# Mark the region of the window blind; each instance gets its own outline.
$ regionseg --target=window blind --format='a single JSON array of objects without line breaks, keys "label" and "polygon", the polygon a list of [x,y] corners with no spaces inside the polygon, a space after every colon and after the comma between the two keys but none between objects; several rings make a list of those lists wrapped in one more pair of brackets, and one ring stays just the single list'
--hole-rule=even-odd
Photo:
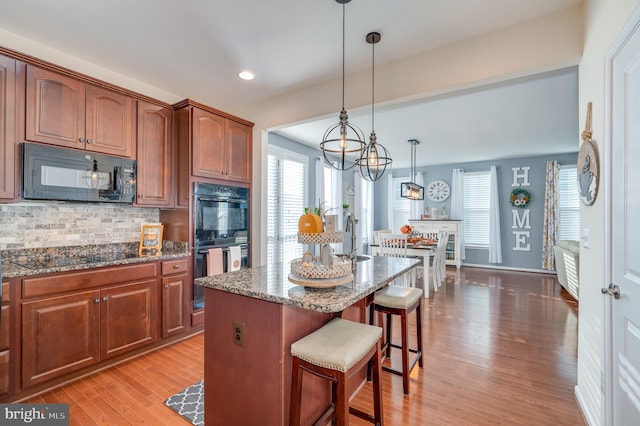
[{"label": "window blind", "polygon": [[484,247],[488,248],[489,244],[489,225],[490,203],[491,186],[490,171],[483,172],[464,172],[464,240],[466,246]]},{"label": "window blind", "polygon": [[410,206],[409,199],[401,197],[401,183],[409,181],[411,179],[408,177],[393,177],[393,186],[394,190],[393,192],[394,214],[393,220],[389,222],[393,232],[399,232],[400,227],[405,224],[407,224],[410,217]]},{"label": "window blind", "polygon": [[580,201],[577,183],[577,165],[560,166],[559,183],[559,205],[560,213],[559,234],[560,240],[579,240],[580,236]]}]

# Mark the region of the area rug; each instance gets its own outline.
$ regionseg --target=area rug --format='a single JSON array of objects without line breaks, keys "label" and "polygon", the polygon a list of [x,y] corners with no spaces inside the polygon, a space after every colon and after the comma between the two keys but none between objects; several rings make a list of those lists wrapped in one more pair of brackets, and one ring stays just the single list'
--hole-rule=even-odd
[{"label": "area rug", "polygon": [[194,425],[204,425],[204,379],[188,387],[182,391],[170,397],[165,401],[165,405],[186,419]]}]

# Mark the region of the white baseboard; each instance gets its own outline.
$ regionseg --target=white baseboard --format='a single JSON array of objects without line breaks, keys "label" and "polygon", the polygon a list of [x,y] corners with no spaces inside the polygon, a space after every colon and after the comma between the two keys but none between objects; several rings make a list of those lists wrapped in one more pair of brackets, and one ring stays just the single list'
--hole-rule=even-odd
[{"label": "white baseboard", "polygon": [[579,408],[588,425],[591,426],[601,425],[601,422],[596,419],[591,411],[587,409],[588,407],[583,398],[578,385],[576,385],[574,389],[575,394],[578,405]]},{"label": "white baseboard", "polygon": [[541,269],[521,268],[500,266],[498,265],[473,264],[463,263],[462,266],[467,267],[479,268],[490,269],[504,270],[524,272],[541,273],[552,275],[557,275],[556,271],[552,271]]}]

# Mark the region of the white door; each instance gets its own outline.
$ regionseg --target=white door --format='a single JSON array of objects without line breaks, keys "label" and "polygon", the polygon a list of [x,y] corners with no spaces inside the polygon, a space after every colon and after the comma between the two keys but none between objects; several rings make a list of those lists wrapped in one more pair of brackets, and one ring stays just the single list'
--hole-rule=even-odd
[{"label": "white door", "polygon": [[611,93],[611,150],[612,156],[611,209],[611,246],[612,284],[619,287],[619,298],[611,294],[612,329],[613,397],[612,405],[614,425],[640,425],[640,219],[640,29],[640,15],[635,13],[635,25],[626,27],[625,34],[616,53],[612,56],[611,67],[612,88]]}]

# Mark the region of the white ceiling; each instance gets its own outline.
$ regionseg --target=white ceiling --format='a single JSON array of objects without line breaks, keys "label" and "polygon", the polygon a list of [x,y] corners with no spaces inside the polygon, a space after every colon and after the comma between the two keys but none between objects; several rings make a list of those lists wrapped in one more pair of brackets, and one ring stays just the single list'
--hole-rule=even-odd
[{"label": "white ceiling", "polygon": [[[97,2],[82,0],[0,0],[0,35],[23,38],[161,89],[175,97],[166,102],[189,98],[232,113],[244,106],[308,86],[341,77],[342,69],[342,6],[334,0],[250,0],[242,2],[227,0],[113,0]],[[424,101],[376,109],[375,124],[378,141],[390,149],[396,166],[408,166],[408,139],[415,138],[422,141],[417,150],[421,164],[469,161],[545,153],[576,151],[577,145],[577,71],[575,67],[523,80],[513,81]],[[381,31],[383,39],[375,48],[377,65],[392,62],[434,48],[521,23],[575,6],[583,0],[354,0],[345,6],[347,26],[345,44],[347,74],[369,69],[371,65],[371,50],[363,37],[372,30]],[[325,129],[337,119],[338,110],[334,119],[279,129],[279,133],[316,147]],[[351,121],[359,125],[368,137],[371,120],[370,111],[350,111]],[[244,69],[253,71],[257,78],[251,82],[240,81],[235,74]]]}]

